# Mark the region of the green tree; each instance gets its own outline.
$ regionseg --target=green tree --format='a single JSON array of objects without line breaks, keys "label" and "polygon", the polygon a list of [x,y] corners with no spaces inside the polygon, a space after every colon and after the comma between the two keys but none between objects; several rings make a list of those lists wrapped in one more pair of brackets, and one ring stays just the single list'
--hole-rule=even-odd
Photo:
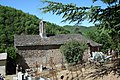
[{"label": "green tree", "polygon": [[[20,10],[16,10],[16,9],[5,6],[0,5],[0,51],[1,53],[6,51],[7,50],[10,55],[8,56],[11,58],[15,58],[15,54],[16,55],[13,49],[12,49],[14,46],[14,34],[15,34],[19,35],[23,33],[26,34],[39,34],[39,23],[41,19],[40,19],[33,15],[31,15],[27,13],[25,13]],[[58,34],[69,33],[68,31],[61,27],[55,24],[47,22],[47,33],[52,34],[50,33]]]},{"label": "green tree", "polygon": [[16,59],[16,51],[14,47],[8,47],[7,50],[8,56],[13,59]]},{"label": "green tree", "polygon": [[[95,6],[91,5],[90,7],[77,7],[76,4],[71,3],[69,4],[65,4],[57,2],[55,2],[46,0],[42,2],[47,3],[48,3],[48,5],[42,8],[39,9],[41,10],[45,13],[50,12],[54,13],[52,14],[61,15],[62,13],[62,18],[64,18],[63,22],[68,21],[71,23],[71,22],[75,22],[79,23],[87,19],[90,21],[88,22],[99,22],[99,24],[97,26],[101,27],[98,29],[101,29],[105,31],[106,30],[108,30],[109,35],[113,40],[115,42],[116,48],[120,45],[118,45],[120,42],[120,27],[119,22],[120,24],[120,18],[117,16],[120,16],[120,0],[100,0],[107,5],[109,5],[105,8],[101,8],[101,6]],[[93,0],[93,2],[99,1],[97,0]]]},{"label": "green tree", "polygon": [[65,44],[60,47],[61,52],[64,56],[67,62],[71,64],[71,63],[74,64],[78,64],[76,63],[82,62],[83,54],[83,53],[87,47],[86,46],[85,44],[81,43],[77,42],[79,41],[71,40],[73,41],[66,42]]},{"label": "green tree", "polygon": [[113,45],[111,37],[108,35],[108,32],[102,32],[101,30],[97,30],[95,31],[91,31],[87,32],[87,34],[86,35],[90,38],[94,40],[94,41],[98,43],[103,44],[102,47],[102,51],[105,52],[110,48],[113,48],[112,44]]}]

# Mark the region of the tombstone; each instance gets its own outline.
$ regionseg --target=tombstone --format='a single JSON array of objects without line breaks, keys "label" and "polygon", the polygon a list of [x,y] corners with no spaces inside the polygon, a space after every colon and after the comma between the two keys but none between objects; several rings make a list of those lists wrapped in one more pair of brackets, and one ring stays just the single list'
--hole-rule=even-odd
[{"label": "tombstone", "polygon": [[112,50],[112,55],[113,59],[117,59],[118,57],[119,52],[116,50]]},{"label": "tombstone", "polygon": [[31,78],[33,77],[30,76],[29,77],[28,75],[27,80],[36,80]]},{"label": "tombstone", "polygon": [[42,72],[43,71],[43,67],[41,63],[40,68],[40,72]]},{"label": "tombstone", "polygon": [[28,75],[27,71],[25,71],[24,78],[26,80],[27,80]]},{"label": "tombstone", "polygon": [[111,49],[108,50],[108,55],[111,55]]},{"label": "tombstone", "polygon": [[13,76],[13,79],[11,80],[18,80],[18,77],[17,76]]},{"label": "tombstone", "polygon": [[18,80],[23,80],[22,75],[24,74],[22,72],[18,72]]}]

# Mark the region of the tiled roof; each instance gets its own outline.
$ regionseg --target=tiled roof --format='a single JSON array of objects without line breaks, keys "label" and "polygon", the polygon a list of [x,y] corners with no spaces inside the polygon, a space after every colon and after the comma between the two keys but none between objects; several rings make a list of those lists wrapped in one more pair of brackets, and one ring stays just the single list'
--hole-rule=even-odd
[{"label": "tiled roof", "polygon": [[82,35],[80,34],[57,34],[59,35],[50,36],[45,38],[41,38],[40,35],[15,35],[14,38],[14,45],[17,46],[23,46],[38,45],[57,45],[65,43],[67,41],[73,40],[77,40],[77,41],[85,43],[89,43],[93,46],[101,46],[101,44],[99,44],[89,39],[88,39]]}]

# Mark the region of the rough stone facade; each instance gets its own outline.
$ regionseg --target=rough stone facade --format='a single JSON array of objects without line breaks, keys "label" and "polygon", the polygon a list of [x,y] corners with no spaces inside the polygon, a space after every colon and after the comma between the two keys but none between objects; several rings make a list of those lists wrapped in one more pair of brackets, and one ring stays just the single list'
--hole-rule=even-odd
[{"label": "rough stone facade", "polygon": [[[53,59],[53,62],[56,64],[61,64],[62,62],[65,63],[66,62],[64,58],[64,57],[60,51],[60,50],[57,45],[55,49],[55,46],[46,46],[47,47],[49,47],[49,49],[43,49],[44,50],[38,49],[41,47],[36,47],[38,48],[34,49],[35,45],[34,47],[22,47],[17,49],[20,49],[16,52],[18,53],[20,57],[17,58],[17,63],[22,64],[20,65],[24,68],[29,68],[33,67],[34,63],[35,65],[37,61],[37,64],[48,65],[50,62],[50,57],[54,58]],[[83,58],[85,62],[86,60],[87,62],[89,55],[88,54],[90,51],[88,48],[87,50],[85,50]],[[46,47],[44,45],[44,48]],[[21,58],[22,57],[24,58]]]},{"label": "rough stone facade", "polygon": [[[50,57],[53,57],[53,61],[55,64],[59,64],[63,62],[61,61],[63,60],[64,63],[66,61],[64,60],[63,59],[64,59],[62,54],[61,54],[59,49],[56,49],[55,50],[55,46],[45,46],[47,47],[43,46],[46,47],[44,48],[49,47],[49,49],[42,49],[44,50],[38,49],[41,47],[37,47],[36,49],[34,49],[35,45],[34,47],[28,47],[18,48],[20,49],[16,52],[20,54],[18,55],[23,57],[24,58],[18,57],[17,62],[18,63],[20,63],[23,67],[28,68],[24,65],[27,64],[28,67],[32,67],[34,63],[35,65],[37,61],[37,64],[41,64],[44,65],[49,64]],[[58,48],[58,46],[56,46],[56,48]],[[53,49],[50,49],[51,48]]]},{"label": "rough stone facade", "polygon": [[[37,63],[38,64],[45,64],[49,63],[50,56],[51,57],[53,57],[53,62],[56,64],[62,63],[62,61],[64,62],[66,61],[62,59],[64,59],[62,54],[60,53],[59,49],[61,45],[68,41],[75,40],[79,41],[79,42],[87,44],[89,43],[89,47],[97,47],[101,46],[101,44],[99,44],[87,38],[80,34],[57,34],[53,36],[47,36],[46,33],[45,27],[45,23],[44,21],[40,21],[39,26],[39,35],[15,35],[14,38],[14,45],[17,50],[18,55],[17,59],[17,63],[23,67],[25,68],[32,67],[32,65]],[[83,58],[87,59],[87,55]],[[99,48],[95,48],[97,49]]]}]

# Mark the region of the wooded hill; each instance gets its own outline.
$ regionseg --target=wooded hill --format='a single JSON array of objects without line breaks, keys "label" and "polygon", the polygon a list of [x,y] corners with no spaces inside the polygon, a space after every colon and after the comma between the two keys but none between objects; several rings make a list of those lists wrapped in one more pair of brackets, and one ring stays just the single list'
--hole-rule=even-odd
[{"label": "wooded hill", "polygon": [[89,32],[93,32],[97,30],[97,27],[93,26],[88,27],[84,26],[74,25],[75,26],[66,25],[62,27],[64,27],[64,29],[65,29],[69,31],[70,31],[71,34],[76,34],[74,33],[79,34],[83,34],[85,36],[90,37],[87,35]]},{"label": "wooded hill", "polygon": [[[10,54],[8,55],[12,58],[15,58],[15,49],[13,48],[14,44],[13,45],[14,41],[14,34],[19,34],[17,35],[24,34],[29,34],[34,35],[32,34],[36,34],[40,33],[38,31],[39,23],[41,19],[40,19],[34,15],[32,15],[28,13],[24,13],[23,11],[19,10],[6,6],[4,6],[0,5],[0,53],[3,52],[5,52],[5,50]],[[85,34],[89,31],[90,31],[92,30],[86,27],[75,27],[71,26],[71,27],[67,25],[67,26],[62,27],[58,25],[48,22],[46,24],[46,30],[47,34],[62,34],[73,33],[71,34],[76,33]],[[92,29],[94,29],[93,27]]]}]

